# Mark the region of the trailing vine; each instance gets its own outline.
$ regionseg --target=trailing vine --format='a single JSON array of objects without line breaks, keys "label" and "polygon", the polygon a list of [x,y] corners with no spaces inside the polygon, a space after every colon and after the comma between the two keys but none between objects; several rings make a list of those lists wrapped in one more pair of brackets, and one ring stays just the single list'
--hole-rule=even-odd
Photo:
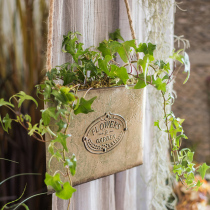
[{"label": "trailing vine", "polygon": [[[67,134],[67,130],[70,125],[74,115],[83,114],[87,114],[94,111],[91,107],[96,97],[86,100],[85,97],[78,97],[77,93],[79,89],[85,89],[117,86],[122,85],[131,90],[144,88],[149,84],[161,92],[163,99],[164,118],[161,122],[157,120],[154,124],[160,130],[168,135],[168,139],[170,143],[171,154],[173,161],[173,171],[178,179],[188,188],[193,188],[198,189],[202,183],[195,180],[194,174],[198,172],[204,178],[206,171],[209,167],[204,163],[196,168],[193,162],[193,153],[189,148],[181,149],[181,144],[182,140],[187,139],[182,126],[184,119],[176,118],[173,112],[167,112],[167,106],[173,104],[174,98],[172,94],[166,94],[166,87],[173,81],[175,76],[184,64],[187,75],[185,82],[186,83],[190,75],[190,65],[188,55],[181,50],[172,53],[168,59],[174,60],[178,63],[177,68],[170,69],[170,63],[155,59],[154,54],[157,45],[150,43],[141,43],[136,46],[136,40],[125,41],[120,34],[119,29],[110,35],[110,39],[102,41],[97,48],[91,47],[83,50],[83,44],[78,41],[79,32],[71,32],[63,36],[62,51],[71,55],[73,62],[68,62],[54,68],[46,74],[47,78],[42,84],[37,85],[37,94],[44,97],[44,102],[48,104],[48,108],[41,110],[42,116],[39,123],[31,125],[31,116],[22,114],[21,111],[22,104],[27,100],[31,100],[38,106],[37,101],[32,97],[26,94],[22,91],[14,95],[7,101],[0,99],[0,107],[4,106],[11,110],[16,116],[16,119],[11,119],[8,113],[2,118],[0,116],[0,121],[4,130],[8,132],[11,127],[12,122],[19,123],[29,134],[39,141],[45,142],[44,135],[49,135],[50,139],[48,150],[51,155],[49,163],[54,158],[63,163],[63,171],[56,171],[54,175],[46,174],[45,179],[45,183],[48,187],[53,189],[58,197],[66,200],[71,198],[76,189],[72,187],[71,177],[75,175],[77,165],[75,155],[68,150],[66,143],[71,138],[71,134]],[[117,63],[115,58],[118,54],[124,64]],[[68,177],[69,181],[64,183],[61,180],[60,176]],[[133,54],[139,54],[140,59],[135,59]]]}]

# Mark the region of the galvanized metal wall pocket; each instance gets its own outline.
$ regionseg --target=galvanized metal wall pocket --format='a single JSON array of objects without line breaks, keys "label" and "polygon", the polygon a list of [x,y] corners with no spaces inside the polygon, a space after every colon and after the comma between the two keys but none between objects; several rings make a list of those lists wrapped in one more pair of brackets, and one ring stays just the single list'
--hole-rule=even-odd
[{"label": "galvanized metal wall pocket", "polygon": [[[133,89],[131,90],[124,87],[116,87],[112,88],[91,89],[86,95],[84,99],[88,100],[97,95],[97,98],[92,105],[94,111],[86,115],[84,114],[74,115],[67,133],[72,135],[67,140],[67,145],[69,152],[65,155],[71,157],[73,152],[77,159],[77,171],[74,177],[72,177],[72,182],[73,186],[77,185],[115,173],[140,165],[143,159],[143,136],[144,110],[144,106],[145,102],[144,97],[144,89],[137,90]],[[47,164],[47,172],[53,175],[58,170],[63,170],[63,163],[53,159],[50,166]],[[86,91],[78,91],[79,97],[84,97]],[[50,155],[47,151],[47,163],[50,159]],[[69,180],[65,177],[61,177],[63,182]],[[51,138],[46,136],[46,140]],[[46,148],[48,147],[48,142]]]}]

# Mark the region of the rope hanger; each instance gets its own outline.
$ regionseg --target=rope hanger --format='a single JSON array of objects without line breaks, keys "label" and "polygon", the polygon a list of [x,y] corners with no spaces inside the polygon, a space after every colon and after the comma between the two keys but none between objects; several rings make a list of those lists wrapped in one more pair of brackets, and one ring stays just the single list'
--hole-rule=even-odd
[{"label": "rope hanger", "polygon": [[[131,15],[130,8],[128,0],[124,0],[126,7],[127,14],[128,16],[129,24],[131,32],[132,38],[133,39],[135,40],[135,44],[137,48],[137,46],[136,35],[134,30],[133,23]],[[137,60],[139,60],[139,55],[140,54],[136,53]]]}]

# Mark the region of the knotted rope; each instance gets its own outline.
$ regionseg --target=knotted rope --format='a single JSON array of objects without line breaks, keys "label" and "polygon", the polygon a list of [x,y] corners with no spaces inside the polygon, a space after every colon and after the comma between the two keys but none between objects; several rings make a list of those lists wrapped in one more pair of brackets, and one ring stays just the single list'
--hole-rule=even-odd
[{"label": "knotted rope", "polygon": [[[129,24],[131,32],[132,38],[133,40],[134,38],[135,42],[136,47],[137,47],[137,43],[136,36],[133,25],[132,17],[131,16],[130,7],[128,1],[129,0],[124,0],[126,7],[127,14],[128,16]],[[136,53],[137,60],[139,60],[139,55],[140,54]]]},{"label": "knotted rope", "polygon": [[52,65],[52,52],[53,40],[52,42],[53,38],[53,21],[54,5],[54,0],[50,0],[50,5],[48,21],[48,31],[47,46],[47,50],[46,67],[47,71],[51,71]]}]

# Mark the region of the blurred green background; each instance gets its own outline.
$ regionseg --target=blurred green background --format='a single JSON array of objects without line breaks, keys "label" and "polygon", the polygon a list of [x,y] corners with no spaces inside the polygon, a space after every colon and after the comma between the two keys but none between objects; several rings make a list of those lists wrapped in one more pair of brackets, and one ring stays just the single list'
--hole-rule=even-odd
[{"label": "blurred green background", "polygon": [[[31,115],[33,124],[38,122],[40,118],[40,111],[43,107],[43,102],[36,97],[36,90],[34,86],[43,80],[45,73],[46,48],[47,38],[47,22],[49,1],[45,0],[0,0],[0,98],[7,100],[14,94],[20,91],[23,91],[39,100],[39,108],[35,109],[35,104],[31,103],[25,103],[22,112]],[[19,164],[12,163],[4,160],[0,160],[0,179],[1,181],[10,176],[21,173],[40,173],[40,176],[30,175],[17,177],[6,182],[0,186],[0,207],[10,201],[17,199],[22,193],[27,182],[27,187],[22,200],[32,195],[43,192],[47,190],[44,184],[45,164],[45,147],[44,143],[39,142],[28,136],[26,131],[19,125],[12,123],[13,128],[7,135],[0,126],[0,157],[17,161]],[[26,203],[31,210],[45,210],[50,209],[51,201],[51,196],[44,195],[33,198]],[[1,107],[0,114],[3,118],[7,110]],[[11,117],[14,115],[9,111]]]}]

